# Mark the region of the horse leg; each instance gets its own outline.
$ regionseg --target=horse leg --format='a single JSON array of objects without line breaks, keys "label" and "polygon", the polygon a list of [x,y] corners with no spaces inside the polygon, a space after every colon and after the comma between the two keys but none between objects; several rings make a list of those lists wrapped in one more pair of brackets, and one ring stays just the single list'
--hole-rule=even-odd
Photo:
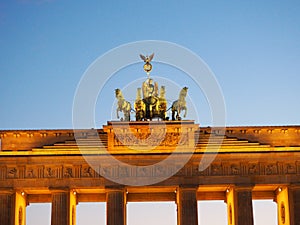
[{"label": "horse leg", "polygon": [[127,106],[124,112],[126,113],[126,121],[130,121],[130,115],[131,109],[131,105],[128,101],[127,103]]},{"label": "horse leg", "polygon": [[124,117],[124,121],[129,121],[129,116],[127,111],[123,111]]},{"label": "horse leg", "polygon": [[152,107],[153,106],[149,105],[149,118],[146,119],[150,119],[148,120],[152,121]]},{"label": "horse leg", "polygon": [[162,120],[166,120],[165,111],[164,110],[160,112],[159,116]]},{"label": "horse leg", "polygon": [[184,117],[186,117],[187,113],[187,107],[184,107],[185,112]]},{"label": "horse leg", "polygon": [[180,114],[181,112],[180,108],[178,108],[177,113],[176,120],[181,120]]},{"label": "horse leg", "polygon": [[130,121],[130,118],[131,106],[130,102],[127,102],[127,118],[128,120],[126,121]]},{"label": "horse leg", "polygon": [[117,108],[116,113],[117,115],[118,120],[119,118],[119,108]]},{"label": "horse leg", "polygon": [[174,122],[175,118],[175,111],[176,110],[172,109],[172,119]]}]

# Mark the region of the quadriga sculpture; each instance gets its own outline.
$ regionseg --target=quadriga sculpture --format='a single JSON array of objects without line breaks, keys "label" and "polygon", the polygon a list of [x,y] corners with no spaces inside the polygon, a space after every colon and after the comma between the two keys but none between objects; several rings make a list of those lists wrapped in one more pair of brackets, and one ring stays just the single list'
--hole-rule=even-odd
[{"label": "quadriga sculpture", "polygon": [[186,110],[185,111],[184,117],[186,117],[187,111],[186,102],[185,98],[186,98],[188,88],[184,87],[180,92],[178,100],[174,101],[171,107],[167,110],[167,101],[165,95],[166,93],[165,86],[161,86],[160,90],[157,82],[154,82],[150,75],[152,68],[151,62],[154,56],[154,53],[149,56],[140,55],[141,58],[145,63],[143,68],[146,73],[148,78],[143,82],[141,87],[137,88],[136,99],[134,103],[134,110],[131,107],[131,103],[125,100],[120,89],[115,89],[115,94],[118,101],[117,114],[117,118],[119,118],[119,111],[123,112],[125,119],[121,118],[121,121],[130,121],[130,113],[132,109],[134,112],[135,110],[136,121],[150,121],[154,118],[157,118],[159,120],[169,120],[169,117],[166,117],[166,114],[171,108],[172,112],[172,120],[181,120],[180,114],[182,110]]}]

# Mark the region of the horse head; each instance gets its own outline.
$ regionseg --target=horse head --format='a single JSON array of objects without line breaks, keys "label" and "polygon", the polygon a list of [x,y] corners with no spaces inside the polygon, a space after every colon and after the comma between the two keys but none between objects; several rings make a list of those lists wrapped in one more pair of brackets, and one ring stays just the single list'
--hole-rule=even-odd
[{"label": "horse head", "polygon": [[180,100],[181,98],[185,98],[187,94],[188,88],[189,87],[183,87],[181,91],[180,92],[179,96]]},{"label": "horse head", "polygon": [[120,89],[115,89],[115,96],[117,99],[122,98],[123,98],[123,97],[122,93]]}]

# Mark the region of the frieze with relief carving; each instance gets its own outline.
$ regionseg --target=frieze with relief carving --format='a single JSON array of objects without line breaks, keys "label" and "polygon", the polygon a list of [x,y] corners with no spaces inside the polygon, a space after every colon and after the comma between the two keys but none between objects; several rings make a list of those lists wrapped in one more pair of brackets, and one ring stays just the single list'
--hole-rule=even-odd
[{"label": "frieze with relief carving", "polygon": [[210,164],[205,170],[201,171],[198,170],[198,166],[194,166],[193,171],[193,176],[225,176],[229,175],[238,176],[245,175],[249,176],[264,175],[277,175],[281,174],[284,175],[295,174],[299,174],[299,170],[298,172],[297,169],[298,162],[292,163],[283,164],[283,167],[279,166],[277,162],[273,163],[244,163],[240,164],[232,163],[234,164],[214,163]]},{"label": "frieze with relief carving", "polygon": [[127,134],[115,134],[114,137],[114,145],[115,147],[120,146],[175,146],[179,145],[181,146],[188,145],[188,134],[180,133],[168,133],[160,132],[162,133],[156,132],[158,133],[137,133],[129,135]]},{"label": "frieze with relief carving", "polygon": [[[92,167],[87,164],[79,165],[73,165],[71,164],[58,166],[56,165],[49,165],[25,166],[21,165],[15,166],[9,166],[1,168],[0,172],[1,172],[0,180],[11,179],[36,179],[51,178],[55,179],[60,178],[68,179],[77,178],[85,178],[83,179],[102,177],[143,177],[164,176],[174,174],[174,171],[177,171],[174,177],[187,176],[199,177],[206,176],[262,176],[295,175],[300,174],[300,162],[295,162],[281,163],[276,162],[270,163],[219,163],[211,163],[207,168],[202,171],[199,170],[199,164],[190,165],[180,168],[176,164],[163,166],[161,165],[156,165],[148,167],[141,167],[139,166],[129,167],[117,165],[103,165],[99,164],[99,174]],[[6,174],[3,176],[3,171]]]}]

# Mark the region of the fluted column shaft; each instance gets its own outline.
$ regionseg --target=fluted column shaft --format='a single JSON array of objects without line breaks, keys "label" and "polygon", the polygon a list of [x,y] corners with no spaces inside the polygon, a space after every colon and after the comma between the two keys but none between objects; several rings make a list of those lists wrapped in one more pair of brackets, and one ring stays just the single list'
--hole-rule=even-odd
[{"label": "fluted column shaft", "polygon": [[52,202],[51,221],[51,225],[74,225],[76,224],[75,220],[76,216],[76,195],[75,197],[76,192],[72,192],[68,190],[52,190]]},{"label": "fluted column shaft", "polygon": [[198,219],[197,200],[197,195],[196,197],[197,192],[197,188],[195,187],[179,187],[177,191],[177,224],[180,225],[198,225]]},{"label": "fluted column shaft", "polygon": [[15,209],[15,195],[12,193],[0,193],[0,224],[10,225],[14,225]]},{"label": "fluted column shaft", "polygon": [[291,221],[290,225],[300,225],[300,186],[293,186],[295,187],[290,187],[290,194],[289,198],[290,204],[290,223]]},{"label": "fluted column shaft", "polygon": [[122,189],[108,189],[107,192],[106,197],[106,201],[107,207],[106,205],[107,219],[107,225],[125,225],[126,223],[126,194],[124,190]]},{"label": "fluted column shaft", "polygon": [[0,224],[11,225],[25,225],[26,213],[26,200],[25,193],[23,192],[5,191],[1,191],[0,194]]}]

